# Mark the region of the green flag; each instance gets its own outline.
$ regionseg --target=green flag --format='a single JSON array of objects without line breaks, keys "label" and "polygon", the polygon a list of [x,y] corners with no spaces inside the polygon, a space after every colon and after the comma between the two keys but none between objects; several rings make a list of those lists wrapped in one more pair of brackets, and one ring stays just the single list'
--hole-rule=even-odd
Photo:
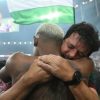
[{"label": "green flag", "polygon": [[7,1],[8,5],[9,11],[11,15],[14,20],[15,23],[22,24],[27,24],[38,23],[42,22],[57,23],[72,23],[70,24],[74,23],[74,15],[73,4],[73,0],[9,0]]}]

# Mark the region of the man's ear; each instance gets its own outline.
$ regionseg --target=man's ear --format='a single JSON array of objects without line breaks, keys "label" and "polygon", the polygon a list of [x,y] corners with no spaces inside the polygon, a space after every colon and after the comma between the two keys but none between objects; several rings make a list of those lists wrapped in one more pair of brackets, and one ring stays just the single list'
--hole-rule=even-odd
[{"label": "man's ear", "polygon": [[34,46],[37,46],[38,44],[38,38],[35,37],[34,40]]}]

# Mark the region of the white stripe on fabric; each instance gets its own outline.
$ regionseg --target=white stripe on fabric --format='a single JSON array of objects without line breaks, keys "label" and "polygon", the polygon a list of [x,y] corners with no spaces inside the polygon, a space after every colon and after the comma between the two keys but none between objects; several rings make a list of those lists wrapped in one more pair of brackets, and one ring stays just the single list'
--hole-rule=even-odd
[{"label": "white stripe on fabric", "polygon": [[7,0],[8,6],[10,12],[22,10],[30,9],[40,7],[52,6],[59,5],[65,6],[69,6],[73,7],[73,0]]}]

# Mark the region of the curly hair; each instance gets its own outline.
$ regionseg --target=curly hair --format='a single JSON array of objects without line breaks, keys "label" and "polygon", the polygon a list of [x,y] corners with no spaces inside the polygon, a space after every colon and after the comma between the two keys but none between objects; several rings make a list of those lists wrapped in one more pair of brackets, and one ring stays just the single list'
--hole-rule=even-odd
[{"label": "curly hair", "polygon": [[73,32],[75,32],[79,34],[82,40],[84,40],[84,41],[89,49],[90,51],[88,54],[88,56],[92,53],[98,50],[100,46],[99,36],[98,33],[97,29],[93,27],[94,26],[89,23],[83,22],[80,23],[76,24],[73,24],[68,30],[64,38],[65,39],[69,37]]}]

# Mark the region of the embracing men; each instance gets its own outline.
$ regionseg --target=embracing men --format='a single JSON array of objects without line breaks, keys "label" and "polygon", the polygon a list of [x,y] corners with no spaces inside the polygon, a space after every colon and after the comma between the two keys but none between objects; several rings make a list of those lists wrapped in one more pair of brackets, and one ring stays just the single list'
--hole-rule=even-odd
[{"label": "embracing men", "polygon": [[[58,40],[60,39],[60,43],[61,45],[59,47],[55,47],[52,39],[56,39],[59,35],[57,35],[58,33],[63,34],[63,32],[58,26],[50,24],[45,24],[38,28],[34,43],[36,47],[36,49],[35,56],[28,56],[22,53],[17,53],[8,58],[7,65],[2,70],[2,72],[7,72],[4,74],[0,74],[1,78],[4,80],[6,79],[1,76],[6,76],[11,78],[14,85],[8,90],[5,93],[1,94],[1,100],[3,96],[4,96],[3,100],[6,100],[6,98],[10,100],[16,99],[17,100],[26,100],[24,99],[31,100],[82,100],[98,100],[98,97],[94,90],[88,87],[88,80],[89,76],[93,70],[93,64],[90,58],[89,57],[91,53],[98,50],[99,48],[99,44],[98,33],[93,27],[93,26],[87,23],[78,23],[80,24],[75,24],[71,26],[64,38],[62,38],[63,36],[57,40],[56,45],[57,46]],[[46,39],[48,35],[43,37],[41,36],[46,33],[49,33],[49,37],[51,39]],[[53,38],[53,35],[50,35],[52,33],[57,33],[56,38]],[[13,93],[10,91],[14,89]],[[48,54],[52,54],[53,55],[48,55]],[[9,97],[9,95],[11,96],[13,97]]]}]

